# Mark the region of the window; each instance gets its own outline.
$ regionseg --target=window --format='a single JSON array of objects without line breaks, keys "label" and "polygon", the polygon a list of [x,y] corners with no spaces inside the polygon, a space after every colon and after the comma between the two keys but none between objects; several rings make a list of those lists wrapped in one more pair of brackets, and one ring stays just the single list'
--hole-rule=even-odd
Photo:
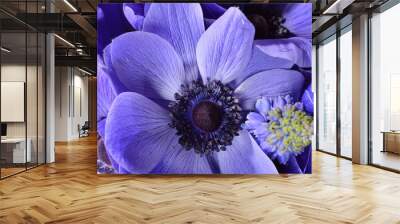
[{"label": "window", "polygon": [[351,25],[343,30],[340,39],[340,154],[345,157],[352,158],[352,38]]},{"label": "window", "polygon": [[336,81],[337,74],[336,71],[336,36],[333,36],[323,43],[319,45],[318,52],[318,115],[318,149],[332,153],[336,153],[337,144],[336,137]]},{"label": "window", "polygon": [[370,154],[372,163],[381,166],[400,171],[400,102],[399,98],[400,94],[400,70],[398,52],[400,52],[400,46],[399,42],[400,36],[400,32],[397,28],[400,20],[400,5],[397,5],[381,13],[373,15],[371,19],[371,54],[371,90],[370,105],[371,136],[372,146]]}]

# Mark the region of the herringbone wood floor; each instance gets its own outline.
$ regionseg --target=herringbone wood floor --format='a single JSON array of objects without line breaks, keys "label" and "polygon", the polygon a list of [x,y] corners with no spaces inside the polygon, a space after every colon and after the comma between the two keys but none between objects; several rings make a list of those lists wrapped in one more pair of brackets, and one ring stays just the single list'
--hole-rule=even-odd
[{"label": "herringbone wood floor", "polygon": [[0,181],[0,223],[146,223],[355,223],[400,223],[400,175],[375,168],[366,166],[352,165],[351,162],[318,152],[314,153],[313,175],[272,176],[122,176],[96,176],[96,142],[94,137],[80,141],[57,145],[57,163],[37,168],[16,176]]}]

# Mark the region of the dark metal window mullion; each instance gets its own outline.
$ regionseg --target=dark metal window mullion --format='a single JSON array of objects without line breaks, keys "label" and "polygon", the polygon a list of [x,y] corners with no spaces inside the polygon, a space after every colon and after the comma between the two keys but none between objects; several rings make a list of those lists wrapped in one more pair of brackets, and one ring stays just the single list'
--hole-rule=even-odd
[{"label": "dark metal window mullion", "polygon": [[[25,25],[25,85],[24,92],[25,90],[24,97],[25,95],[24,106],[24,111],[25,131],[25,170],[27,170],[28,166],[27,167],[28,158],[27,151],[28,147],[27,136],[28,132],[27,123],[28,125],[27,118],[27,88],[28,74],[27,76],[28,70],[28,27],[29,26]],[[25,21],[27,21],[27,0],[25,2]]]},{"label": "dark metal window mullion", "polygon": [[337,156],[341,157],[341,85],[341,70],[340,43],[341,31],[338,26],[337,28],[336,37],[336,152]]},{"label": "dark metal window mullion", "polygon": [[372,65],[371,61],[372,51],[372,31],[371,26],[372,14],[372,10],[368,10],[367,30],[367,44],[368,48],[367,59],[367,67],[368,65],[367,74],[367,82],[368,84],[367,89],[368,87],[367,96],[367,108],[368,106],[367,117],[368,121],[367,128],[368,135],[367,139],[368,143],[368,164],[373,164],[373,158],[372,137],[372,86]]},{"label": "dark metal window mullion", "polygon": [[[47,63],[47,52],[48,34],[46,31],[44,34],[44,79],[44,123],[45,121],[44,128],[44,137],[43,135],[44,141],[44,163],[47,163],[47,150],[48,152],[47,145],[48,145],[47,138],[47,124],[48,126],[47,117],[47,81],[48,77],[47,76],[48,72]],[[45,10],[46,14],[48,10],[47,3],[48,2],[45,2]],[[43,77],[43,72],[42,75]],[[43,83],[43,78],[42,81]]]},{"label": "dark metal window mullion", "polygon": [[316,80],[315,81],[316,85],[315,96],[315,104],[316,104],[315,109],[316,111],[315,110],[316,117],[315,115],[316,123],[315,137],[316,143],[316,150],[320,149],[319,148],[319,107],[319,66],[319,44],[317,44],[315,49],[316,63],[315,62],[316,67],[315,76]]},{"label": "dark metal window mullion", "polygon": [[[36,33],[36,55],[37,59],[36,64],[36,114],[36,126],[36,166],[40,165],[39,164],[39,34],[37,30]],[[39,9],[38,4],[39,6],[39,1],[37,0],[36,3],[36,13],[39,13]]]}]

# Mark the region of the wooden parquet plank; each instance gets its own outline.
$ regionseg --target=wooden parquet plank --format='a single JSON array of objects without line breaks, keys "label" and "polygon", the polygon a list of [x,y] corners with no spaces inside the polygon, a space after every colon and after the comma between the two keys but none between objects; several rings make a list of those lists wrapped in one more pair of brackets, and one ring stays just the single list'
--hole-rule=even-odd
[{"label": "wooden parquet plank", "polygon": [[96,175],[96,137],[90,137],[66,144],[57,144],[56,153],[57,163],[40,167],[7,179],[0,181],[0,223],[119,223],[283,223],[400,223],[400,175],[368,166],[355,165],[348,161],[314,151],[313,175],[242,176],[238,175],[208,176],[140,176]]}]

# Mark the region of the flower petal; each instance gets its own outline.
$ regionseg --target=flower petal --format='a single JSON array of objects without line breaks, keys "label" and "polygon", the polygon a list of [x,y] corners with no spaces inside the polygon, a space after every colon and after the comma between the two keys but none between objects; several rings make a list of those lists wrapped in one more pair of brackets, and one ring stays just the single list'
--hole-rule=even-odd
[{"label": "flower petal", "polygon": [[204,83],[206,83],[208,79],[215,79],[227,83],[235,79],[243,73],[247,66],[252,54],[252,45],[255,31],[253,26],[238,8],[231,7],[218,19],[211,25],[201,37],[196,48],[197,59],[200,72]]},{"label": "flower petal", "polygon": [[131,173],[148,173],[157,166],[164,157],[164,155],[169,154],[171,150],[175,150],[179,147],[177,138],[174,131],[168,125],[170,119],[167,111],[149,99],[139,94],[130,92],[126,92],[119,95],[115,100],[111,108],[107,118],[105,140],[106,147],[109,154],[120,166]]},{"label": "flower petal", "polygon": [[111,82],[112,86],[116,92],[118,94],[117,95],[123,92],[129,91],[128,90],[124,84],[120,81],[114,70],[112,65],[111,52],[111,44],[104,49],[103,57],[104,61],[103,64],[105,71]]},{"label": "flower petal", "polygon": [[271,100],[257,100],[255,106],[256,110],[265,118],[272,107],[272,102],[269,101]]},{"label": "flower petal", "polygon": [[266,70],[275,69],[289,69],[293,67],[294,63],[291,61],[283,58],[270,56],[261,50],[260,51],[259,47],[255,46],[254,48],[253,46],[253,53],[248,65],[243,73],[242,74],[244,75],[239,76],[231,85],[236,86],[242,82],[249,77],[255,74]]},{"label": "flower petal", "polygon": [[137,31],[121,35],[113,40],[111,47],[111,57],[113,67],[118,77],[130,91],[136,92],[153,99],[161,99],[174,100],[174,94],[180,90],[182,84],[186,82],[182,61],[171,45],[166,41],[157,35],[145,32]]},{"label": "flower petal", "polygon": [[311,39],[302,38],[298,37],[292,37],[294,38],[282,39],[272,39],[256,40],[255,43],[258,48],[262,51],[267,54],[273,57],[281,58],[289,60],[301,67],[311,67],[311,56],[312,46]]},{"label": "flower petal", "polygon": [[266,121],[264,117],[261,115],[260,114],[260,113],[251,112],[247,115],[247,119],[256,121],[261,122],[262,122]]},{"label": "flower petal", "polygon": [[127,92],[128,90],[125,86],[119,79],[117,75],[116,75],[112,65],[111,56],[111,44],[104,48],[103,59],[103,63],[102,65],[104,66],[105,72],[110,79],[111,83],[117,94],[119,94],[123,92]]},{"label": "flower petal", "polygon": [[216,3],[201,3],[201,5],[203,12],[205,28],[208,29],[209,26],[213,23],[222,15],[223,15],[226,10],[227,9],[223,7]]},{"label": "flower petal", "polygon": [[211,24],[215,22],[215,19],[208,19],[206,18],[204,19],[205,27],[207,30],[208,28]]},{"label": "flower petal", "polygon": [[314,111],[314,98],[313,93],[311,87],[311,85],[309,85],[305,91],[302,97],[302,102],[304,106],[306,112],[307,112],[312,115]]},{"label": "flower petal", "polygon": [[177,53],[181,56],[184,66],[186,75],[188,76],[190,80],[198,80],[198,71],[196,57],[196,46],[198,41],[204,30],[203,14],[199,3],[164,3],[160,4],[156,3],[152,3],[148,12],[146,15],[144,23],[143,31],[154,33],[160,36],[169,42],[175,49]]},{"label": "flower petal", "polygon": [[302,171],[304,173],[311,173],[311,168],[312,162],[311,157],[312,159],[312,149],[311,145],[308,145],[300,155],[296,156],[296,160],[299,167]]},{"label": "flower petal", "polygon": [[264,96],[272,97],[277,96],[290,95],[296,99],[300,98],[304,83],[304,78],[302,74],[298,72],[293,70],[274,69],[258,73],[252,76],[243,82],[240,86],[236,88],[235,93],[240,100],[242,107],[246,110],[253,110],[255,106],[256,101],[259,97]]},{"label": "flower petal", "polygon": [[107,45],[111,43],[111,40],[119,35],[132,30],[131,26],[125,17],[122,11],[122,4],[99,4],[97,12],[97,23],[98,21],[97,30],[97,50],[98,54],[103,55],[103,50]]},{"label": "flower petal", "polygon": [[123,3],[123,7],[125,11],[125,8],[130,8],[133,12],[135,15],[144,16],[145,16],[145,4],[143,3]]},{"label": "flower petal", "polygon": [[105,147],[104,142],[102,138],[99,138],[97,141],[97,158],[98,162],[99,160],[103,162],[103,163],[111,166],[112,165],[109,157]]},{"label": "flower petal", "polygon": [[266,121],[265,117],[264,117],[258,113],[253,112],[249,112],[247,116],[247,120],[245,122],[242,126],[244,128],[248,130],[255,130],[261,128],[262,128],[263,132],[266,132],[263,130],[266,130],[265,126],[263,122],[267,122]]},{"label": "flower petal", "polygon": [[104,117],[100,119],[98,117],[97,126],[97,132],[99,136],[104,138],[105,136],[105,131],[106,117]]},{"label": "flower petal", "polygon": [[139,174],[141,173],[137,173],[130,171],[129,171],[125,169],[121,166],[120,166],[118,170],[118,174]]},{"label": "flower petal", "polygon": [[100,58],[98,58],[97,79],[97,87],[98,85],[97,92],[97,120],[99,121],[107,116],[108,111],[111,106],[111,105],[117,94],[116,90],[114,88],[111,80],[108,73],[107,74],[107,69],[102,63]]},{"label": "flower petal", "polygon": [[274,164],[269,158],[260,148],[254,140],[247,131],[243,130],[239,132],[239,136],[235,136],[231,146],[227,147],[226,151],[222,151],[215,153],[214,157],[218,163],[221,173],[226,174],[276,174],[278,173]]},{"label": "flower petal", "polygon": [[295,156],[291,155],[290,155],[286,163],[286,164],[283,165],[278,162],[276,162],[276,166],[279,172],[279,173],[288,174],[301,174],[303,173],[301,169],[298,164],[296,159]]},{"label": "flower petal", "polygon": [[144,16],[144,4],[142,3],[123,3],[123,11],[125,16],[128,21],[132,26],[135,30],[142,30],[143,26]]},{"label": "flower petal", "polygon": [[312,70],[311,72],[312,68],[311,67],[309,68],[304,68],[298,67],[298,71],[302,73],[305,79],[307,85],[311,84],[312,80]]},{"label": "flower petal", "polygon": [[311,39],[312,33],[312,3],[296,3],[292,4],[285,4],[285,7],[282,12],[285,19],[285,21],[284,26],[288,29],[289,29],[291,33],[295,34],[296,36],[303,37]]},{"label": "flower petal", "polygon": [[188,151],[180,147],[179,150],[170,151],[164,158],[160,164],[150,173],[155,174],[210,174],[214,173],[212,168],[208,160],[207,156],[201,156],[200,154],[196,154],[193,149]]},{"label": "flower petal", "polygon": [[216,3],[201,3],[201,7],[203,11],[204,17],[205,18],[209,19],[213,19],[214,20],[219,18],[219,17],[227,10],[218,4]]},{"label": "flower petal", "polygon": [[100,136],[104,137],[105,120],[107,116],[110,107],[116,96],[120,93],[126,90],[126,89],[118,79],[115,75],[113,71],[110,67],[106,65],[106,63],[104,59],[108,58],[108,50],[109,49],[108,45],[104,51],[103,58],[98,55],[97,62],[98,60],[97,73],[97,114],[98,132]]}]

